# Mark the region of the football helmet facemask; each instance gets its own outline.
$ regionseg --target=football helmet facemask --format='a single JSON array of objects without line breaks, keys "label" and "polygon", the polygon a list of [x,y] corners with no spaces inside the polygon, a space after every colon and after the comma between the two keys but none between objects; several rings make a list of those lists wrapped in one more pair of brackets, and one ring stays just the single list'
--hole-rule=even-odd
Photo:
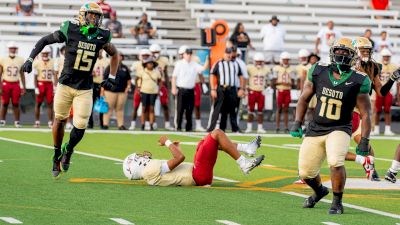
[{"label": "football helmet facemask", "polygon": [[[364,62],[368,62],[371,60],[372,54],[372,45],[371,41],[367,38],[363,37],[357,37],[355,41],[355,46],[358,57]],[[367,56],[362,53],[361,51],[363,51],[366,50],[369,52]]]},{"label": "football helmet facemask", "polygon": [[151,160],[152,153],[145,151],[142,153],[134,153],[130,155],[124,160],[123,165],[123,170],[124,174],[128,179],[133,180],[137,180],[142,179],[142,176],[143,170]]},{"label": "football helmet facemask", "polygon": [[93,2],[85,4],[80,8],[79,12],[79,16],[78,18],[82,33],[85,35],[93,33],[102,25],[103,16],[103,12],[101,8],[97,3]]},{"label": "football helmet facemask", "polygon": [[[330,50],[330,60],[332,64],[335,64],[342,67],[346,67],[350,68],[352,65],[354,61],[356,54],[355,47],[354,47],[351,39],[349,38],[343,37],[339,39],[333,44],[333,45]],[[344,50],[348,52],[348,54],[338,53],[335,52],[338,50]]]}]

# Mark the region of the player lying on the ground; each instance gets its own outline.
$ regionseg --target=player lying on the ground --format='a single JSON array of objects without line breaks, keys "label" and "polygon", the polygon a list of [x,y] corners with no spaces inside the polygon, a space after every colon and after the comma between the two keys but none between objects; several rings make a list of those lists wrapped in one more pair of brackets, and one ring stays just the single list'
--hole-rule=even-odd
[{"label": "player lying on the ground", "polygon": [[181,150],[178,142],[172,142],[165,136],[160,136],[159,143],[162,146],[167,146],[172,154],[173,158],[169,160],[163,160],[151,159],[151,152],[144,152],[143,154],[133,153],[126,158],[123,163],[123,172],[128,179],[135,180],[144,179],[149,185],[166,186],[191,186],[196,185],[198,186],[211,185],[213,178],[213,169],[217,159],[218,150],[222,150],[231,156],[237,163],[242,171],[247,174],[264,160],[264,154],[255,158],[247,158],[241,155],[240,152],[246,153],[253,156],[256,152],[256,149],[260,147],[261,139],[260,135],[248,144],[238,144],[232,143],[222,130],[216,129],[203,138],[198,144],[194,158],[194,163],[183,163],[185,157]]},{"label": "player lying on the ground", "polygon": [[385,176],[385,178],[388,182],[389,181],[393,183],[396,183],[396,176],[397,174],[400,170],[400,144],[399,144],[395,153],[394,159],[391,166],[388,170]]}]

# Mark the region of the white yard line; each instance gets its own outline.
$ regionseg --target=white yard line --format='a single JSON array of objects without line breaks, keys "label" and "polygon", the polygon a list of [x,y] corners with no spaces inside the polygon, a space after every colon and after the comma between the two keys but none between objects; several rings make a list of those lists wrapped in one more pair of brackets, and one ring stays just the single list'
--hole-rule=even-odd
[{"label": "white yard line", "polygon": [[[89,133],[102,133],[106,134],[110,133],[123,134],[159,134],[164,135],[168,134],[173,135],[182,135],[192,137],[203,136],[209,133],[205,132],[185,132],[163,131],[130,131],[108,130],[91,130],[89,129],[84,132]],[[238,133],[240,134],[234,133],[225,133],[231,137],[254,137],[258,135],[262,137],[266,137],[281,138],[292,137],[288,134],[260,134],[252,133],[248,134]],[[3,131],[24,131],[45,132],[51,132],[51,129],[43,128],[0,128],[0,132]],[[390,137],[386,136],[371,136],[370,139],[383,140],[400,140],[400,135]],[[66,130],[66,132],[70,132],[70,130]]]},{"label": "white yard line", "polygon": [[216,222],[227,225],[240,225],[240,224],[227,220],[216,220]]},{"label": "white yard line", "polygon": [[322,222],[322,224],[331,225],[342,225],[337,223],[332,222]]},{"label": "white yard line", "polygon": [[119,224],[126,225],[133,225],[135,224],[131,222],[121,218],[110,218],[110,220],[112,220],[117,223]]},{"label": "white yard line", "polygon": [[23,224],[23,222],[20,222],[22,221],[16,219],[12,217],[0,217],[0,220],[2,220],[6,222],[6,223],[13,224]]},{"label": "white yard line", "polygon": [[[355,205],[346,203],[343,203],[343,206],[350,208],[356,209],[362,211],[383,216],[389,217],[397,219],[400,219],[400,215],[386,212],[378,210],[368,208]],[[294,192],[280,192],[282,193],[294,196],[305,198],[309,197],[309,196],[301,194]],[[330,204],[331,204],[331,201],[324,199],[319,200],[322,202],[324,202]]]},{"label": "white yard line", "polygon": [[[12,139],[8,138],[0,137],[0,140],[7,141],[15,143],[29,145],[37,147],[45,148],[50,149],[54,149],[54,147],[46,145],[29,142]],[[84,152],[80,151],[74,151],[74,153],[87,156],[96,158],[109,160],[117,162],[122,164],[123,160],[121,159],[110,157],[100,155],[89,153]],[[240,181],[233,180],[226,178],[219,177],[217,176],[212,177],[217,180],[219,180],[227,182],[238,182]]]}]

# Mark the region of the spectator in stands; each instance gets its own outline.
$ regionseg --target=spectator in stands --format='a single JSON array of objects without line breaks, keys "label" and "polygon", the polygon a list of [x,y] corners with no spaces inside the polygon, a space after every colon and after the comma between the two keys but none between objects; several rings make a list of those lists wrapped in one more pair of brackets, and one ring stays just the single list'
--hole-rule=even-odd
[{"label": "spectator in stands", "polygon": [[148,21],[148,17],[146,13],[143,13],[139,22],[135,27],[131,28],[131,34],[137,39],[139,43],[145,43],[147,40],[147,45],[148,43],[148,39],[150,39],[154,37],[155,35],[155,30],[152,26],[152,24]]},{"label": "spectator in stands", "polygon": [[[124,108],[126,101],[128,93],[131,87],[131,78],[129,68],[121,62],[125,59],[122,53],[119,53],[119,64],[118,69],[116,74],[117,78],[116,85],[109,89],[104,89],[102,96],[105,96],[105,100],[108,104],[110,110],[104,116],[104,120],[103,129],[108,129],[110,118],[114,110],[116,113],[118,129],[121,130],[127,130],[124,125]],[[110,72],[110,66],[107,66],[104,72],[104,80],[108,79]]]},{"label": "spectator in stands", "polygon": [[23,16],[32,16],[34,12],[34,1],[32,0],[18,0],[18,2],[16,6],[16,10],[18,15]]},{"label": "spectator in stands", "polygon": [[364,33],[363,37],[367,38],[371,43],[372,44],[372,48],[375,49],[375,43],[371,37],[372,35],[372,30],[370,29],[366,29]]},{"label": "spectator in stands", "polygon": [[110,15],[112,11],[113,11],[111,6],[107,3],[105,3],[105,0],[99,0],[97,3],[101,8],[103,12],[104,18],[106,19],[110,19]]},{"label": "spectator in stands", "polygon": [[110,19],[105,23],[105,27],[111,31],[113,38],[122,38],[123,36],[122,29],[122,25],[120,21],[118,20],[117,19],[117,14],[115,10],[113,10],[110,15]]},{"label": "spectator in stands", "polygon": [[270,20],[270,23],[262,27],[260,35],[263,41],[264,48],[265,54],[265,59],[266,63],[270,63],[279,64],[279,57],[282,52],[283,52],[284,48],[286,31],[283,26],[280,25],[278,17],[275,15],[273,15]]},{"label": "spectator in stands", "polygon": [[318,32],[317,37],[315,44],[315,53],[321,56],[321,61],[325,63],[329,63],[330,62],[329,53],[330,48],[334,41],[342,36],[342,33],[338,30],[334,28],[334,22],[332,21],[328,21],[327,25],[328,26],[323,28]]},{"label": "spectator in stands", "polygon": [[[372,133],[374,135],[379,135],[380,114],[383,108],[384,115],[385,125],[384,135],[391,136],[395,135],[391,130],[391,107],[393,99],[393,94],[390,92],[384,96],[376,96],[375,107],[376,112],[375,115],[375,127]],[[382,86],[386,84],[387,81],[389,81],[390,77],[393,73],[398,67],[391,63],[391,58],[392,54],[389,50],[385,48],[379,53],[382,57],[382,69],[379,75],[380,81],[381,79]]]},{"label": "spectator in stands", "polygon": [[237,46],[235,47],[240,48],[241,52],[242,60],[245,61],[246,55],[246,49],[249,47],[253,49],[254,49],[251,43],[251,40],[247,33],[246,34],[244,26],[243,24],[239,22],[234,29],[234,30],[229,40],[232,46]]},{"label": "spectator in stands", "polygon": [[392,42],[390,40],[387,36],[387,32],[386,31],[382,31],[380,35],[380,37],[376,42],[375,50],[378,52],[381,52],[383,49],[388,48],[386,49],[391,50],[392,46]]},{"label": "spectator in stands", "polygon": [[142,107],[141,121],[142,125],[142,130],[146,129],[145,128],[145,122],[146,118],[149,118],[150,126],[150,130],[154,130],[154,124],[155,120],[154,107],[156,99],[158,95],[160,86],[162,81],[162,77],[160,71],[156,69],[157,65],[152,56],[143,61],[143,68],[145,69],[136,75],[136,80],[137,78],[136,84],[142,84],[137,88],[140,90]]},{"label": "spectator in stands", "polygon": [[277,102],[276,119],[276,133],[279,133],[280,129],[280,116],[283,111],[284,119],[285,133],[289,133],[288,124],[288,113],[289,105],[291,101],[291,90],[294,83],[295,74],[295,70],[290,66],[290,54],[287,52],[282,52],[280,56],[280,65],[276,65],[273,69],[273,78],[272,80],[273,86],[277,91],[277,99],[276,104]]}]

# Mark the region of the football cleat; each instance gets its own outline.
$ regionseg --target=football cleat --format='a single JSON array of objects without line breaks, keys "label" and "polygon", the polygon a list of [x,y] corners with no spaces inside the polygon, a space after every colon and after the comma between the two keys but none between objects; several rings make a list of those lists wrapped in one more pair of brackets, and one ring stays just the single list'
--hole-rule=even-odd
[{"label": "football cleat", "polygon": [[397,181],[396,176],[398,174],[393,172],[389,169],[386,174],[385,176],[385,180],[390,181],[388,182],[396,183],[396,179]]},{"label": "football cleat", "polygon": [[247,174],[256,167],[259,166],[266,156],[262,155],[256,158],[246,158],[245,161],[240,167],[244,174]]},{"label": "football cleat", "polygon": [[4,127],[6,125],[6,121],[4,120],[0,120],[0,127]]},{"label": "football cleat", "polygon": [[61,148],[62,155],[61,162],[61,168],[63,172],[67,172],[69,169],[71,156],[72,156],[73,151],[68,151],[67,149],[68,143],[64,143]]},{"label": "football cleat", "polygon": [[375,167],[372,171],[371,175],[371,179],[369,180],[374,181],[380,181],[379,175],[378,174],[376,170],[375,171]]},{"label": "football cleat", "polygon": [[342,202],[337,202],[339,203],[332,203],[331,207],[328,212],[328,213],[332,215],[333,214],[343,214],[344,212],[344,211],[343,207]]},{"label": "football cleat", "polygon": [[298,180],[297,180],[292,184],[306,184],[304,180],[300,179]]},{"label": "football cleat", "polygon": [[262,128],[258,129],[257,128],[257,133],[263,134],[267,133],[265,132],[267,131]]},{"label": "football cleat", "polygon": [[[206,132],[207,130],[201,126],[200,127],[196,127],[195,131],[198,132]],[[173,128],[169,129],[172,130],[173,130]]]},{"label": "football cleat", "polygon": [[61,162],[60,159],[62,155],[58,156],[57,158],[56,154],[54,157],[53,155],[53,161],[52,159],[53,163],[52,174],[55,179],[56,179],[60,178],[62,173],[61,168],[61,164],[60,166]]},{"label": "football cleat", "polygon": [[252,131],[252,129],[251,128],[247,128],[245,131],[245,133],[251,133]]},{"label": "football cleat", "polygon": [[19,121],[15,121],[14,124],[15,127],[18,128],[22,128],[22,126]]},{"label": "football cleat", "polygon": [[36,121],[33,127],[36,128],[40,128],[40,122],[38,121]]},{"label": "football cleat", "polygon": [[304,203],[303,206],[303,208],[313,208],[317,202],[330,193],[327,187],[323,186],[322,187],[322,194],[320,195],[318,195],[315,193],[307,198]]},{"label": "football cleat", "polygon": [[251,142],[247,144],[246,150],[244,152],[249,155],[252,156],[254,156],[256,154],[256,150],[260,147],[261,143],[261,138],[262,137],[258,136],[256,138],[251,141]]},{"label": "football cleat", "polygon": [[384,136],[393,136],[396,134],[394,133],[390,130],[385,130],[384,132]]}]

